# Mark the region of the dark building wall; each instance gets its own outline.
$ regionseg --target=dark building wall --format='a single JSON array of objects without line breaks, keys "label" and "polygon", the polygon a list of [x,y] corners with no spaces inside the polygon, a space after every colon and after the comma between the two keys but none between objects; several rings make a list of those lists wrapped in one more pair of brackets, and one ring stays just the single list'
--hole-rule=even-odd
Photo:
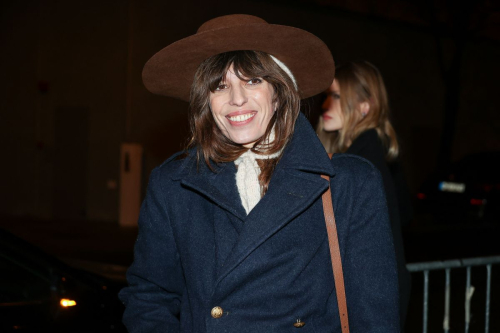
[{"label": "dark building wall", "polygon": [[[441,131],[445,88],[439,70],[434,38],[428,29],[398,22],[386,21],[330,8],[312,7],[255,1],[223,1],[211,2],[187,0],[181,2],[124,0],[78,2],[49,0],[16,1],[10,0],[1,3],[0,67],[3,76],[0,100],[1,113],[0,132],[4,158],[0,168],[0,214],[116,221],[118,217],[118,190],[112,182],[119,182],[119,150],[121,142],[137,142],[144,146],[144,184],[152,168],[183,146],[187,137],[186,103],[150,94],[143,86],[141,80],[142,67],[149,57],[166,45],[196,32],[200,24],[209,19],[223,14],[244,13],[257,15],[272,23],[300,27],[317,35],[328,44],[337,63],[353,59],[366,59],[378,66],[386,80],[396,128],[402,140],[403,156],[413,190],[435,166]],[[463,89],[453,156],[457,158],[470,151],[499,148],[498,113],[492,97],[496,94],[496,79],[500,73],[496,63],[500,50],[498,43],[483,41],[468,45],[463,61]],[[68,184],[68,172],[62,173],[59,168],[69,169],[76,181]],[[74,200],[79,203],[68,208],[67,200]],[[62,137],[67,136],[67,140],[61,145]]]},{"label": "dark building wall", "polygon": [[[7,185],[2,188],[1,212],[18,215],[31,215],[49,218],[53,216],[99,219],[116,219],[117,192],[106,188],[106,181],[117,177],[119,150],[119,143],[124,140],[124,114],[126,83],[128,7],[124,1],[90,1],[85,3],[64,1],[2,1],[2,46],[1,63],[3,76],[2,85],[2,119],[1,126],[3,149],[7,156],[17,156],[2,163],[2,179]],[[59,214],[67,210],[63,203],[84,200],[84,208],[70,210],[72,214]],[[68,183],[68,172],[73,173],[74,183]],[[65,135],[67,142],[60,142]],[[81,165],[80,161],[87,161],[86,165]]]},{"label": "dark building wall", "polygon": [[500,85],[497,81],[500,76],[500,43],[493,44],[489,41],[481,40],[469,43],[464,53],[463,69],[461,81],[462,86],[460,98],[460,103],[455,140],[453,148],[453,157],[458,158],[470,152],[500,150],[500,109],[498,102]]}]

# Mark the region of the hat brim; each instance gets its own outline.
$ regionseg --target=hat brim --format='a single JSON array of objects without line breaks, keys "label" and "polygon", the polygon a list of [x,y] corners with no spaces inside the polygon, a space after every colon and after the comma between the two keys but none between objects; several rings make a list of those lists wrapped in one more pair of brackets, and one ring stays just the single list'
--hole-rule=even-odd
[{"label": "hat brim", "polygon": [[203,61],[214,55],[230,51],[245,50],[263,51],[274,56],[284,63],[292,72],[296,80],[301,98],[306,98],[317,94],[327,89],[332,83],[334,76],[334,62],[328,47],[319,38],[308,32],[297,28],[279,25],[256,23],[205,31],[180,40],[164,48],[157,53],[145,64],[142,75],[146,88],[153,93],[189,101],[189,94],[196,70]]}]

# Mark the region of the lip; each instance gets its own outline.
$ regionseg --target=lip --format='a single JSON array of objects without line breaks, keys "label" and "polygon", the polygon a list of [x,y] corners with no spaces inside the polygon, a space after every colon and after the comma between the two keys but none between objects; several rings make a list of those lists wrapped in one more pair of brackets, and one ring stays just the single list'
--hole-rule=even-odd
[{"label": "lip", "polygon": [[326,112],[322,114],[322,116],[324,120],[328,120],[332,119],[331,115],[330,117]]},{"label": "lip", "polygon": [[[249,123],[254,119],[256,114],[257,114],[257,111],[251,110],[242,110],[238,111],[232,112],[225,116],[226,118],[232,126],[240,126],[245,125]],[[244,116],[246,115],[250,115],[251,116],[247,119],[240,121],[234,121],[230,119],[231,117]]]}]

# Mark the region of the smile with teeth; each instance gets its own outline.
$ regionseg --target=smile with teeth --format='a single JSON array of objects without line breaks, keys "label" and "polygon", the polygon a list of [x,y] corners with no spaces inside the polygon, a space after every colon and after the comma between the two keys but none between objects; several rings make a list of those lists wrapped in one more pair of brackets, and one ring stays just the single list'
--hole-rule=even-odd
[{"label": "smile with teeth", "polygon": [[247,120],[255,116],[257,114],[255,113],[246,113],[246,114],[231,116],[227,116],[228,119],[233,122],[242,122]]}]

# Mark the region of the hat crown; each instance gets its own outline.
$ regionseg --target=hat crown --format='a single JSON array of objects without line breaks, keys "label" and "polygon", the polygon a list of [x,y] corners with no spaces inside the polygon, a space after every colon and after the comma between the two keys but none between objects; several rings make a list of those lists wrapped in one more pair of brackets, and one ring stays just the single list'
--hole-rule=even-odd
[{"label": "hat crown", "polygon": [[241,14],[235,14],[231,15],[227,15],[215,18],[208,21],[201,25],[197,32],[198,33],[206,32],[207,31],[230,27],[234,26],[252,24],[269,24],[264,20],[256,16]]}]

